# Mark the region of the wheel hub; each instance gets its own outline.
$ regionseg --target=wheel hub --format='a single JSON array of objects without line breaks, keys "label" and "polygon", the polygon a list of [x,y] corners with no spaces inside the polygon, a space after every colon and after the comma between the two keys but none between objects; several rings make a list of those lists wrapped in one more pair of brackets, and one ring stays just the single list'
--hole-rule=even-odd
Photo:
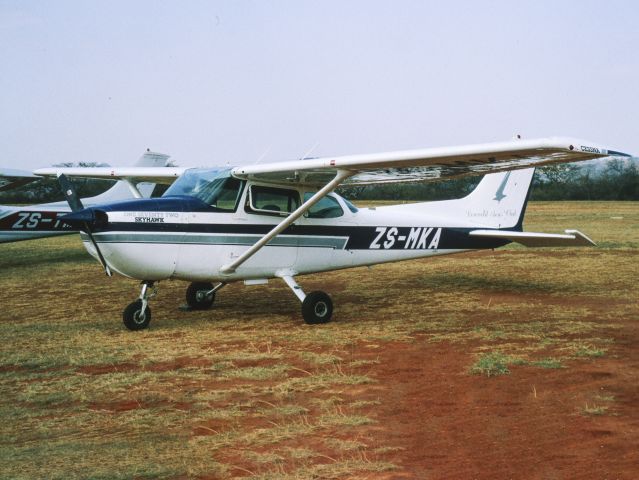
[{"label": "wheel hub", "polygon": [[318,317],[324,317],[328,311],[328,308],[325,302],[319,302],[315,305],[314,309],[315,313]]},{"label": "wheel hub", "polygon": [[133,318],[134,322],[137,324],[143,324],[146,319],[146,314],[141,312],[142,311],[138,311],[134,313]]}]

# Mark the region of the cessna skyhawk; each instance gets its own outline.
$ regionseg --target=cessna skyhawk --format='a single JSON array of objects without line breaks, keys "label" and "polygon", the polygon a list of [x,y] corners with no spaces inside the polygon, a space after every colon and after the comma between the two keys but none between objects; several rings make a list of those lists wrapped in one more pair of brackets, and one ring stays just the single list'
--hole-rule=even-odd
[{"label": "cessna skyhawk", "polygon": [[[310,273],[499,247],[515,241],[526,246],[574,246],[594,244],[588,237],[573,229],[560,234],[522,232],[523,218],[535,166],[613,156],[628,156],[584,141],[564,138],[549,138],[474,145],[325,158],[221,168],[163,168],[45,169],[34,172],[39,175],[57,175],[73,212],[62,219],[79,230],[87,251],[99,260],[108,275],[112,272],[143,281],[139,298],[124,309],[123,322],[131,331],[147,328],[152,317],[148,302],[158,280],[179,279],[192,282],[185,292],[188,305],[195,309],[210,308],[219,289],[233,282],[243,281],[247,284],[265,283],[272,278],[281,278],[301,301],[303,319],[310,324],[329,322],[333,313],[331,298],[321,290],[305,294],[294,277]],[[462,199],[360,209],[332,191],[341,185],[401,182],[434,182],[474,174],[486,174],[473,191]],[[133,179],[172,184],[162,198],[110,203],[83,208],[66,176]]]}]

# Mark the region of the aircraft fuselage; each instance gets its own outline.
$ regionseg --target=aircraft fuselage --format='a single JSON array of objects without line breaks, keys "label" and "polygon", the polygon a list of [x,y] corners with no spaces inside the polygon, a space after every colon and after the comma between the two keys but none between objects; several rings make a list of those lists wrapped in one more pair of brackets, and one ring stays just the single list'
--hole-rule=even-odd
[{"label": "aircraft fuselage", "polygon": [[[466,250],[492,248],[504,245],[506,241],[468,237],[468,232],[475,228],[458,220],[424,216],[398,206],[358,209],[352,210],[340,196],[331,194],[335,210],[330,218],[302,217],[277,236],[234,272],[222,273],[223,267],[237,258],[281,221],[282,217],[252,211],[243,198],[234,212],[221,213],[192,197],[171,197],[114,204],[107,209],[108,223],[94,230],[93,234],[111,270],[132,278],[157,281],[170,278],[194,281],[213,281],[228,282],[240,280],[270,278],[288,274],[295,275],[454,253]],[[82,234],[85,247],[97,259],[97,254],[87,234]]]}]

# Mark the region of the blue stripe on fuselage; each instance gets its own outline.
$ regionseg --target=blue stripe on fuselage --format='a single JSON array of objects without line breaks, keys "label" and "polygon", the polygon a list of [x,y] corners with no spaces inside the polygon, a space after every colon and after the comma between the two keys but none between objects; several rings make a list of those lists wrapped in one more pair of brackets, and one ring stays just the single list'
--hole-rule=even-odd
[{"label": "blue stripe on fuselage", "polygon": [[[240,243],[250,245],[272,229],[275,225],[253,224],[191,224],[169,223],[123,223],[109,223],[107,227],[99,230],[98,236],[116,233],[124,235],[123,240],[137,234],[148,240],[155,234],[157,238],[150,243],[164,243],[168,234],[172,240],[165,243],[199,243],[198,236],[203,243],[228,244],[236,244],[236,239],[241,236],[248,238]],[[467,234],[473,229],[442,228],[434,227],[387,227],[388,231],[397,228],[392,245],[385,236],[379,244],[381,249],[416,249],[419,244],[417,241],[409,242],[412,230],[418,237],[425,236],[426,245],[419,248],[428,248],[438,230],[440,229],[436,249],[484,249],[495,248],[511,243],[507,240],[475,237],[471,237]],[[379,235],[379,227],[371,226],[360,226],[292,225],[285,230],[269,245],[283,244],[292,245],[287,241],[276,241],[287,236],[310,239],[346,238],[349,240],[341,247],[350,250],[369,250]],[[335,244],[317,239],[317,246],[326,246],[336,248]],[[230,237],[228,242],[222,241],[224,236]],[[216,238],[210,241],[202,240],[206,237]],[[109,237],[111,242],[116,241],[114,237]]]},{"label": "blue stripe on fuselage", "polygon": [[[337,248],[336,244],[326,238],[348,238],[346,244],[339,242],[342,248],[349,250],[366,250],[379,248],[385,250],[412,249],[423,249],[432,248],[434,235],[438,235],[435,249],[484,249],[495,248],[508,244],[508,240],[474,237],[470,237],[467,233],[474,229],[416,226],[412,227],[333,225],[294,225],[283,231],[270,245],[292,246],[291,240],[283,240],[278,243],[278,238],[289,236],[300,238],[308,237],[305,241],[296,243],[300,246],[304,244]],[[147,222],[111,222],[94,230],[96,234],[111,234],[127,232],[128,236],[123,236],[118,241],[113,235],[108,242],[132,242],[131,234],[135,232],[142,233],[149,243],[198,243],[195,237],[200,236],[200,242],[208,244],[224,244],[224,236],[230,237],[227,244],[236,244],[239,235],[263,236],[276,226],[272,224],[243,224]],[[194,196],[173,196],[154,199],[129,200],[91,207],[106,212],[220,212]],[[375,247],[381,227],[387,229],[386,237],[381,239],[380,247]],[[423,242],[409,242],[408,238],[414,238],[415,234],[421,237],[426,237]],[[253,237],[249,240],[242,240],[242,244],[250,245],[258,239]],[[211,238],[204,240],[201,234],[208,234]],[[157,239],[152,239],[153,233],[157,233]],[[163,240],[163,234],[173,234],[167,237]],[[393,238],[389,237],[392,230]]]}]

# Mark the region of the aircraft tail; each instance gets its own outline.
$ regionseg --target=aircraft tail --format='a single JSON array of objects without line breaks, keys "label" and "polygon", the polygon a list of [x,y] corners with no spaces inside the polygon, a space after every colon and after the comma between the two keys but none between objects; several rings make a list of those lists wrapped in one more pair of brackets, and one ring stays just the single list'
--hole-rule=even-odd
[{"label": "aircraft tail", "polygon": [[424,202],[383,207],[422,216],[426,215],[431,218],[445,217],[446,222],[465,228],[507,229],[513,231],[523,231],[523,219],[529,196],[535,168],[530,168],[489,174],[484,176],[473,191],[465,197],[459,199]]},{"label": "aircraft tail", "polygon": [[[102,203],[106,203],[119,200],[123,200],[132,198],[132,193],[130,187],[123,181],[117,181],[111,188],[99,195],[82,200],[87,206]],[[169,155],[168,155],[147,150],[138,160],[134,165],[136,167],[162,167],[166,166]],[[156,185],[155,183],[145,182],[137,183],[137,187],[143,198],[151,198]]]},{"label": "aircraft tail", "polygon": [[497,173],[485,175],[474,190],[468,195],[458,201],[464,210],[464,215],[468,221],[479,226],[490,228],[507,229],[521,231],[523,226],[523,220],[530,193],[532,181],[535,169],[531,168]]}]

